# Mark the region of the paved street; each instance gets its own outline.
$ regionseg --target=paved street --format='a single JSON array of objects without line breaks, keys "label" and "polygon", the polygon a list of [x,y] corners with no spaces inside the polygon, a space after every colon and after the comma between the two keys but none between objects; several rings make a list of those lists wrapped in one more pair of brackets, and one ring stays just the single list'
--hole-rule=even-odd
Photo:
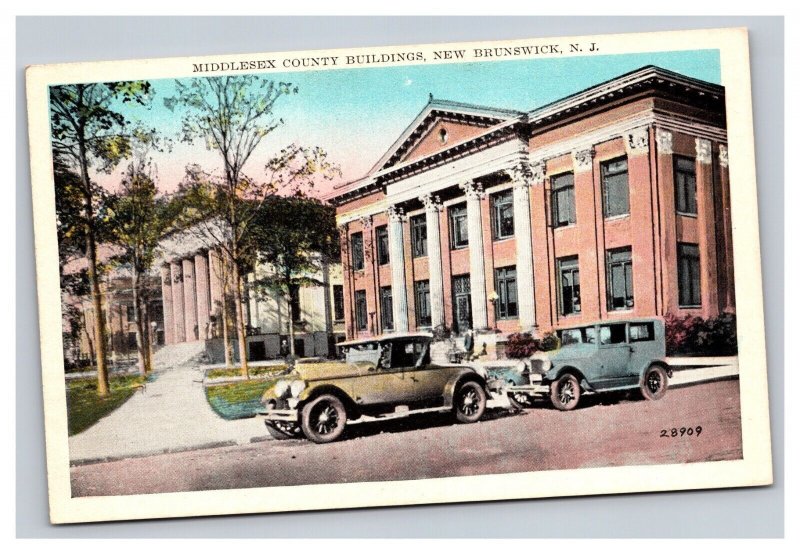
[{"label": "paved street", "polygon": [[[448,417],[421,417],[352,427],[345,441],[320,446],[301,440],[262,442],[75,466],[71,468],[73,496],[115,495],[341,482],[395,480],[553,469],[739,459],[742,455],[738,379],[733,379],[671,389],[660,402],[644,402],[619,395],[587,397],[578,410],[564,413],[543,406],[521,413],[494,411],[476,425],[454,425]],[[702,426],[700,435],[670,437],[672,428]]]}]

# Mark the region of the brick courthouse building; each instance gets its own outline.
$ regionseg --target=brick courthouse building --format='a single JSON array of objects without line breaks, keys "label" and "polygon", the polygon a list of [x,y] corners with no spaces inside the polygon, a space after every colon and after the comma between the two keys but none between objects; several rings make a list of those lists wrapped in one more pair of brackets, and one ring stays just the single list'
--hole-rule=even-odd
[{"label": "brick courthouse building", "polygon": [[724,88],[650,65],[526,113],[430,99],[429,103],[364,178],[336,189],[329,199],[336,207],[341,232],[347,338],[432,328],[443,325],[460,332],[469,327],[487,332],[483,341],[491,344],[512,332],[531,331],[538,334],[591,321],[672,313],[710,316],[735,309]]}]

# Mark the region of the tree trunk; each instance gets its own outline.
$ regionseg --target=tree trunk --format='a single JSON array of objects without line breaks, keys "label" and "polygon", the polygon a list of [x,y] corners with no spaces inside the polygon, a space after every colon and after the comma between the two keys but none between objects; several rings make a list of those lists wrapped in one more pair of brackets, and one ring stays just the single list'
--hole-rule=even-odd
[{"label": "tree trunk", "polygon": [[152,360],[153,350],[152,346],[153,340],[150,323],[150,315],[148,307],[147,298],[143,298],[141,303],[142,307],[143,331],[144,331],[143,338],[145,345],[144,354],[145,352],[145,373],[149,374],[152,370]]},{"label": "tree trunk", "polygon": [[232,269],[234,289],[234,302],[236,326],[238,340],[239,354],[241,369],[241,374],[245,379],[249,379],[249,370],[247,358],[247,337],[246,333],[243,309],[243,293],[242,282],[238,267],[234,260]]},{"label": "tree trunk", "polygon": [[144,377],[147,372],[145,333],[143,327],[144,323],[141,310],[140,277],[138,269],[134,269],[132,281],[133,309],[134,315],[136,344],[137,350],[137,358],[139,373]]},{"label": "tree trunk", "polygon": [[86,245],[86,255],[88,263],[87,271],[94,314],[94,328],[97,368],[97,394],[101,397],[109,396],[109,385],[108,372],[106,364],[106,336],[102,298],[97,267],[97,256],[93,220],[94,216],[92,202],[93,198],[90,179],[88,173],[87,151],[83,141],[79,141],[79,148],[82,184],[84,189]]},{"label": "tree trunk", "polygon": [[226,369],[230,369],[233,365],[231,344],[229,334],[229,313],[228,296],[229,292],[228,281],[229,280],[228,273],[224,265],[228,262],[220,256],[219,263],[223,268],[221,272],[222,276],[222,296],[221,300],[222,304],[220,312],[225,362]]},{"label": "tree trunk", "polygon": [[294,358],[296,353],[295,348],[295,340],[294,323],[292,315],[292,302],[291,291],[288,296],[287,309],[288,317],[289,343],[289,351],[292,358]]}]

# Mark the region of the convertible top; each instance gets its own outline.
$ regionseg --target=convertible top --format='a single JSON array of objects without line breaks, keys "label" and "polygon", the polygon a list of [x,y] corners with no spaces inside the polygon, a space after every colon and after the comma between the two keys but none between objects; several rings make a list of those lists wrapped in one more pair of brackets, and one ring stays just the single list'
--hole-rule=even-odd
[{"label": "convertible top", "polygon": [[348,341],[340,342],[335,345],[338,347],[344,347],[370,343],[388,341],[396,339],[417,338],[431,338],[433,337],[432,333],[426,332],[408,332],[406,333],[394,333],[361,339],[356,339]]}]

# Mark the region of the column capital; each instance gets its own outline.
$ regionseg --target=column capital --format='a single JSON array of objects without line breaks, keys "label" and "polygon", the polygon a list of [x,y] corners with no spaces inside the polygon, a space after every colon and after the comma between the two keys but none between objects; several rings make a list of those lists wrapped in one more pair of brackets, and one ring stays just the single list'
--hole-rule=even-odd
[{"label": "column capital", "polygon": [[586,171],[591,169],[595,151],[593,147],[574,151],[572,154],[576,171]]},{"label": "column capital", "polygon": [[626,149],[629,155],[645,154],[649,152],[649,127],[641,127],[626,132],[624,135]]},{"label": "column capital", "polygon": [[364,230],[365,229],[370,229],[372,226],[372,217],[370,216],[360,216],[359,220]]},{"label": "column capital", "polygon": [[659,154],[668,155],[672,155],[673,151],[673,136],[672,132],[658,127],[656,130],[655,136]]},{"label": "column capital", "polygon": [[458,185],[460,189],[464,192],[468,200],[479,199],[484,196],[484,192],[483,188],[481,184],[474,181],[466,181]]},{"label": "column capital", "polygon": [[543,162],[537,162],[533,164],[526,162],[522,162],[512,167],[504,170],[506,174],[510,177],[514,184],[514,188],[527,188],[544,180],[545,166]]},{"label": "column capital", "polygon": [[720,143],[719,148],[719,162],[721,167],[727,168],[729,163],[728,156],[728,149],[726,145]]},{"label": "column capital", "polygon": [[394,223],[401,222],[405,219],[405,214],[403,208],[399,206],[395,205],[391,205],[387,208],[386,212],[388,216],[389,222]]},{"label": "column capital", "polygon": [[441,210],[442,206],[441,200],[439,196],[432,193],[426,193],[418,198],[419,200],[424,206],[426,212],[437,212]]},{"label": "column capital", "polygon": [[696,155],[696,159],[698,163],[705,165],[710,165],[712,156],[711,147],[711,143],[709,140],[700,138],[695,138]]}]

